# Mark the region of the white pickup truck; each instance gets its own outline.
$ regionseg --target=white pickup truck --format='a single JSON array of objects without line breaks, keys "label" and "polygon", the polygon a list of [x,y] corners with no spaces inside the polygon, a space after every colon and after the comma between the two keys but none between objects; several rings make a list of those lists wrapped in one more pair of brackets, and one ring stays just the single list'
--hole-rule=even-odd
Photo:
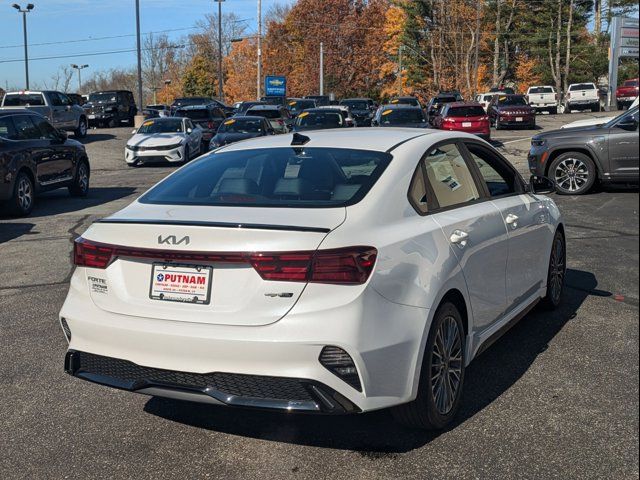
[{"label": "white pickup truck", "polygon": [[7,92],[2,100],[2,104],[0,110],[7,110],[28,109],[46,117],[53,126],[60,130],[69,131],[74,132],[75,138],[82,138],[87,135],[88,125],[88,121],[84,109],[76,104],[64,93],[52,91],[17,91],[15,92]]},{"label": "white pickup truck", "polygon": [[593,112],[600,112],[600,94],[598,89],[594,83],[580,83],[570,85],[564,99],[564,113],[569,114],[574,110],[590,110]]},{"label": "white pickup truck", "polygon": [[558,95],[554,87],[550,86],[533,86],[528,89],[526,96],[529,104],[536,109],[536,112],[548,111],[551,114],[558,114]]}]

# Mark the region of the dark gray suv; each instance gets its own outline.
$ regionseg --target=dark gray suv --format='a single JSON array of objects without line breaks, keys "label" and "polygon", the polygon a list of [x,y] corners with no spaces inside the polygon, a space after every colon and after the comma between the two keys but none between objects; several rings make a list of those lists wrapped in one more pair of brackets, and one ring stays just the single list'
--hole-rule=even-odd
[{"label": "dark gray suv", "polygon": [[568,195],[581,195],[589,192],[597,181],[605,183],[639,183],[639,109],[635,107],[606,124],[594,126],[571,128],[543,133],[533,137],[528,159],[530,169],[533,174],[549,177],[556,182],[558,193]]}]

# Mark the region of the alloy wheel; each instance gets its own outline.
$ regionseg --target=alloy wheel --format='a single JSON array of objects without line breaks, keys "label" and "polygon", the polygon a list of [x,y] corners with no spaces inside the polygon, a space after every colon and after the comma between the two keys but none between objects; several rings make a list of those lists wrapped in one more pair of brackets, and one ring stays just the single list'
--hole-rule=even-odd
[{"label": "alloy wheel", "polygon": [[27,212],[31,207],[33,200],[33,190],[32,185],[28,178],[22,176],[19,180],[17,188],[17,198],[18,204],[20,208],[23,212]]},{"label": "alloy wheel", "polygon": [[549,278],[550,286],[550,297],[554,304],[559,303],[561,298],[565,280],[566,272],[566,263],[564,242],[562,238],[558,237],[555,241],[552,252]]},{"label": "alloy wheel", "polygon": [[80,122],[79,131],[80,129],[80,134],[82,137],[86,136],[88,128],[87,127],[87,123],[85,120],[81,120]]},{"label": "alloy wheel", "polygon": [[451,412],[459,393],[462,377],[463,348],[461,331],[456,320],[453,316],[447,316],[438,327],[432,352],[431,373],[431,391],[435,407],[441,415],[446,415]]},{"label": "alloy wheel", "polygon": [[588,184],[590,175],[588,167],[584,162],[579,159],[573,158],[567,158],[558,165],[555,172],[555,180],[558,186],[569,192],[577,192],[583,189],[586,184]]},{"label": "alloy wheel", "polygon": [[85,164],[81,163],[78,169],[78,179],[77,181],[80,191],[85,192],[88,190],[89,181],[89,177],[88,170]]}]

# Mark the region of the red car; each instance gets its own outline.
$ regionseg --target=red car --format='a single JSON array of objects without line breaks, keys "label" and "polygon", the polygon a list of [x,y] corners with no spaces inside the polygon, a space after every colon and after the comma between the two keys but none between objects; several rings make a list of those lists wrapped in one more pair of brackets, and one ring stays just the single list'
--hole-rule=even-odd
[{"label": "red car", "polygon": [[477,135],[489,142],[491,133],[489,117],[480,103],[455,102],[443,105],[438,113],[433,120],[433,126],[438,129],[464,132]]},{"label": "red car", "polygon": [[625,81],[623,85],[617,88],[616,93],[617,109],[621,110],[631,105],[639,95],[639,79],[638,78]]},{"label": "red car", "polygon": [[493,98],[488,108],[490,122],[499,130],[506,127],[525,127],[529,129],[535,129],[536,125],[536,115],[535,108],[531,107],[529,103],[524,95],[503,95],[499,94]]}]

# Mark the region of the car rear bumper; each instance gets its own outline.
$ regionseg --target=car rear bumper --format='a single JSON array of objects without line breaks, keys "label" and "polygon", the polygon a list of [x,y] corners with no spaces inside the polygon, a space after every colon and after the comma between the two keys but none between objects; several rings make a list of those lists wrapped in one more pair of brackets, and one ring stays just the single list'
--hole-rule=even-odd
[{"label": "car rear bumper", "polygon": [[[72,279],[70,292],[60,313],[63,329],[68,331],[69,351],[96,355],[123,367],[114,368],[112,376],[102,368],[84,369],[68,362],[67,371],[81,378],[141,393],[171,397],[181,392],[193,393],[191,400],[213,404],[212,399],[226,404],[323,413],[340,413],[375,410],[405,403],[414,399],[417,391],[418,367],[424,332],[428,330],[429,309],[404,306],[386,300],[370,287],[355,300],[340,306],[319,306],[311,311],[297,304],[285,317],[274,323],[262,326],[240,326],[192,323],[187,319],[170,321],[111,313],[96,307],[89,294],[87,282],[77,270]],[[305,391],[318,406],[312,407],[307,397],[247,394],[233,401],[223,400],[238,391],[223,388],[217,383],[204,385],[191,380],[212,377],[223,375],[249,376],[252,381],[257,377],[267,377],[275,382],[291,382],[299,384],[297,392]],[[359,384],[355,386],[325,367],[319,360],[325,347],[336,347],[347,353],[357,370]],[[159,371],[178,372],[190,380],[170,383],[157,378]],[[329,395],[329,402],[340,404],[334,409],[319,397]],[[127,373],[129,368],[143,373],[134,377]]]},{"label": "car rear bumper", "polygon": [[[510,117],[502,116],[498,118],[498,120],[501,126],[518,127],[530,127],[535,125],[536,121],[535,116],[529,116],[515,117],[517,116]],[[522,120],[518,122],[517,118],[522,118]]]}]

